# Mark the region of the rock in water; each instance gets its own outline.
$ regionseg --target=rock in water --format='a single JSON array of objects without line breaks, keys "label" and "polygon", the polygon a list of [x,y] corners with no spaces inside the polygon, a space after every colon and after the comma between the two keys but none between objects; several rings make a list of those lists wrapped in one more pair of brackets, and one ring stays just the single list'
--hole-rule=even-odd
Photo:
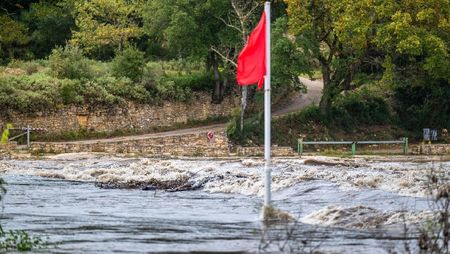
[{"label": "rock in water", "polygon": [[141,190],[146,191],[153,191],[157,189],[155,186],[151,185],[147,185],[142,188],[141,189]]}]

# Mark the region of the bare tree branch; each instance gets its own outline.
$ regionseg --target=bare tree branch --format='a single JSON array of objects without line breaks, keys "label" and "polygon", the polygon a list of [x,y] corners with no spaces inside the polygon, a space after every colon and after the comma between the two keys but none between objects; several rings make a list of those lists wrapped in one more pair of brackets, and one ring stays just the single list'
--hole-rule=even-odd
[{"label": "bare tree branch", "polygon": [[217,49],[213,47],[210,48],[210,49],[217,54],[225,61],[226,61],[230,63],[234,66],[237,67],[237,63],[228,57],[223,54]]},{"label": "bare tree branch", "polygon": [[220,20],[227,26],[236,30],[240,33],[244,32],[238,27],[228,22],[224,19],[220,17],[215,16],[216,18]]}]

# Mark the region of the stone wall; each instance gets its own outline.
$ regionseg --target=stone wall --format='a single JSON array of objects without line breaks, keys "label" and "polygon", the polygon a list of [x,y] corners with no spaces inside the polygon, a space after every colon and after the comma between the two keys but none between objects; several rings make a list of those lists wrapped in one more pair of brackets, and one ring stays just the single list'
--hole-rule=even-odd
[{"label": "stone wall", "polygon": [[420,144],[422,145],[417,145],[412,147],[411,149],[411,153],[417,155],[450,155],[450,144]]},{"label": "stone wall", "polygon": [[153,137],[116,140],[85,141],[79,142],[35,142],[31,144],[31,153],[57,153],[95,152],[118,153],[130,153],[141,154],[149,156],[205,156],[214,157],[229,156],[228,140],[225,131],[221,130],[216,130],[214,139],[210,141],[207,137],[207,131],[196,133],[178,134],[170,135],[164,134],[151,136]]},{"label": "stone wall", "polygon": [[7,117],[0,117],[0,126],[5,125],[7,121],[13,123],[15,128],[25,127],[28,125],[35,128],[46,128],[48,133],[57,133],[71,131],[77,131],[81,129],[98,132],[111,132],[119,130],[136,131],[152,129],[156,127],[165,127],[185,123],[189,121],[200,121],[209,118],[228,116],[233,108],[238,105],[239,101],[235,98],[228,97],[220,104],[212,104],[210,94],[202,93],[194,93],[192,98],[187,102],[164,102],[164,105],[159,106],[141,105],[129,102],[126,107],[117,107],[92,109],[88,107],[79,107],[71,106],[48,112],[40,112],[32,116],[27,116],[22,114],[12,113]]},{"label": "stone wall", "polygon": [[[257,157],[263,157],[264,155],[264,147],[237,147],[236,150],[236,155],[241,156],[248,157],[246,156]],[[281,147],[273,146],[271,152],[272,150],[272,156],[275,157],[291,157],[296,155],[295,151],[290,147]]]},{"label": "stone wall", "polygon": [[[122,153],[132,153],[140,155],[159,157],[164,156],[185,156],[196,157],[200,156],[211,157],[226,157],[233,156],[256,157],[262,157],[264,153],[264,147],[237,147],[232,150],[224,129],[217,129],[207,130],[203,128],[201,131],[197,132],[178,134],[175,132],[170,132],[158,134],[151,134],[145,137],[123,138],[119,138],[108,140],[69,142],[33,142],[31,145],[31,152],[36,154],[41,153],[53,153],[57,154],[64,153],[89,152]],[[274,146],[272,150],[273,157],[282,156],[294,156],[295,154],[293,149],[289,147],[278,147]],[[208,131],[214,131],[214,139],[210,141],[207,137]]]}]

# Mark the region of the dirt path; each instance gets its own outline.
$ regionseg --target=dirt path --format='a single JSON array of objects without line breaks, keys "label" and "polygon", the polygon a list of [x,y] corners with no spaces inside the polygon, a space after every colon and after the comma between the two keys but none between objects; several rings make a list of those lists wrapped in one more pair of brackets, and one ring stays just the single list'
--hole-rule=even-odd
[{"label": "dirt path", "polygon": [[311,80],[301,77],[300,79],[303,84],[307,87],[307,93],[296,97],[293,101],[284,108],[273,113],[274,116],[278,116],[297,111],[306,107],[313,104],[317,105],[320,101],[321,95],[322,95],[323,83],[321,80],[314,80],[316,81]]},{"label": "dirt path", "polygon": [[[103,139],[97,139],[77,141],[67,142],[60,142],[67,144],[93,144],[101,142],[107,142],[128,141],[170,136],[176,136],[190,134],[195,134],[201,132],[210,131],[221,131],[226,128],[227,124],[218,124],[200,127],[191,128],[157,133],[144,134],[140,135],[127,136]],[[322,81],[314,81],[304,78],[300,78],[307,88],[307,94],[301,94],[296,98],[289,103],[286,107],[273,113],[274,116],[280,116],[288,113],[297,111],[309,105],[314,104],[318,104],[320,100],[323,85]]]}]

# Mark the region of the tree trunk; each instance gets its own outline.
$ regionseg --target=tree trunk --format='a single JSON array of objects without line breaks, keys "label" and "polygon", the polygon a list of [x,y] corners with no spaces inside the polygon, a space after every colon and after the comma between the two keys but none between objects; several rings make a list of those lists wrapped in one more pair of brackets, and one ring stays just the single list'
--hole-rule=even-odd
[{"label": "tree trunk", "polygon": [[326,114],[330,106],[331,98],[331,73],[329,65],[322,63],[322,67],[323,83],[322,97],[319,105],[320,111],[322,114]]},{"label": "tree trunk", "polygon": [[243,133],[244,121],[244,113],[246,109],[247,105],[247,104],[248,86],[242,86],[242,93],[241,104],[240,121],[240,131],[241,135]]},{"label": "tree trunk", "polygon": [[225,72],[225,73],[221,87],[220,92],[220,100],[221,102],[224,98],[226,89],[228,85],[228,72]]},{"label": "tree trunk", "polygon": [[347,91],[351,89],[351,83],[353,79],[355,73],[358,67],[358,64],[356,63],[352,63],[350,66],[349,70],[348,70],[344,80],[343,82],[343,86],[342,86],[344,91]]},{"label": "tree trunk", "polygon": [[214,58],[212,65],[214,76],[215,84],[213,92],[212,101],[212,102],[217,104],[221,102],[221,80],[220,74],[217,61],[216,62]]}]

